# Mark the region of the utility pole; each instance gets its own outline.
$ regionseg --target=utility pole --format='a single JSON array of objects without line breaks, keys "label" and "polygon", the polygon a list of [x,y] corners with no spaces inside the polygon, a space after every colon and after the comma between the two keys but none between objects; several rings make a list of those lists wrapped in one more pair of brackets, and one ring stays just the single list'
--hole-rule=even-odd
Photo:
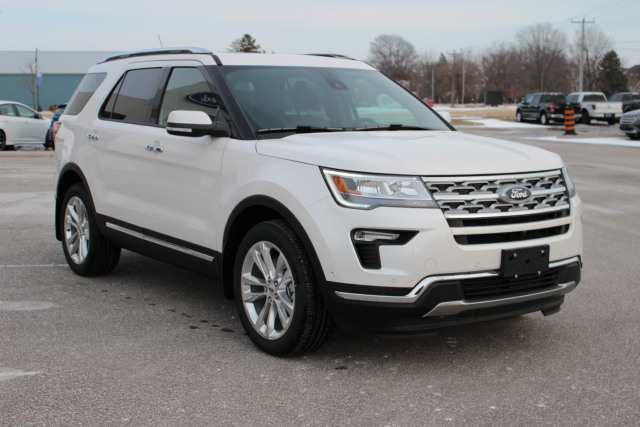
[{"label": "utility pole", "polygon": [[433,99],[435,103],[434,87],[435,87],[434,81],[435,82],[434,78],[435,76],[435,65],[434,65],[431,70],[431,99]]},{"label": "utility pole", "polygon": [[595,20],[587,21],[585,19],[584,14],[581,21],[574,21],[572,18],[571,23],[579,23],[582,25],[581,32],[581,48],[580,57],[579,78],[579,92],[583,91],[584,64],[585,39],[585,24],[591,24],[595,23]]},{"label": "utility pole", "polygon": [[462,91],[461,100],[461,104],[465,104],[465,56],[463,51],[462,54],[462,84],[461,93]]},{"label": "utility pole", "polygon": [[452,108],[453,107],[455,103],[455,78],[456,62],[457,54],[458,54],[455,49],[453,52],[448,52],[449,55],[453,55],[452,79],[451,103]]}]

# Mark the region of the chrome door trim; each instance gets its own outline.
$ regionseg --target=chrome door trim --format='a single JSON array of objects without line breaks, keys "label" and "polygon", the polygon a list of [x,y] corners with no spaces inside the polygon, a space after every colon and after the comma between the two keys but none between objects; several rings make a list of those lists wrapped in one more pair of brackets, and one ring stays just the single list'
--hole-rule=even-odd
[{"label": "chrome door trim", "polygon": [[187,248],[153,237],[144,234],[106,221],[106,227],[118,231],[145,241],[165,247],[189,255],[202,259],[208,262],[215,260],[213,256]]}]

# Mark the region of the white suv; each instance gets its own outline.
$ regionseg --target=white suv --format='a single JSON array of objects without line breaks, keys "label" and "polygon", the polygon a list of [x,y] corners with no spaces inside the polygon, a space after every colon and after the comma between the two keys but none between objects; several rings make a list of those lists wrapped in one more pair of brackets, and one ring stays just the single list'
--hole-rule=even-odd
[{"label": "white suv", "polygon": [[338,56],[213,53],[197,47],[135,52],[106,58],[87,72],[61,118],[55,144],[58,162],[56,233],[72,271],[85,276],[107,274],[116,267],[121,247],[200,272],[221,282],[226,295],[235,299],[242,323],[253,343],[273,355],[290,355],[314,349],[324,341],[334,324],[381,333],[408,333],[430,331],[441,327],[532,312],[554,313],[580,280],[582,247],[581,204],[559,156],[534,147],[461,134],[411,93],[365,63]]}]

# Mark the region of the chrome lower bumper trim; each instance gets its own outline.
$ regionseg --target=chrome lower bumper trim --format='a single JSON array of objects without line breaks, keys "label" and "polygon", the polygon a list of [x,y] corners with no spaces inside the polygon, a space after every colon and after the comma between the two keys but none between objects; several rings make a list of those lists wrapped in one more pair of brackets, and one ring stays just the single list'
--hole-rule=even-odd
[{"label": "chrome lower bumper trim", "polygon": [[[432,285],[437,282],[480,278],[495,277],[500,275],[497,271],[474,273],[431,276],[420,281],[407,295],[399,296],[395,296],[368,294],[353,293],[337,291],[335,292],[337,296],[343,299],[354,301],[408,304],[413,303],[418,300],[423,293]],[[568,259],[552,262],[548,265],[550,269],[580,262],[580,258],[576,256]],[[541,293],[537,293],[531,295],[537,297]],[[495,302],[500,300],[490,300]]]},{"label": "chrome lower bumper trim", "polygon": [[543,298],[561,296],[570,292],[577,286],[576,282],[572,282],[561,284],[548,290],[520,296],[509,297],[500,299],[493,299],[484,301],[468,302],[463,300],[443,302],[439,304],[422,317],[434,317],[455,315],[461,312],[468,310],[488,308],[511,304],[520,303]]}]

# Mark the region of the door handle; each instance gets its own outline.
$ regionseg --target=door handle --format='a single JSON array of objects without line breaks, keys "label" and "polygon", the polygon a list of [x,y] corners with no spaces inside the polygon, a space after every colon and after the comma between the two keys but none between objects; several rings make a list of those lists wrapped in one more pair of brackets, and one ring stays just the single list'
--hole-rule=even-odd
[{"label": "door handle", "polygon": [[147,144],[144,148],[148,151],[153,152],[153,151],[162,153],[164,150],[165,149],[161,146],[156,144]]},{"label": "door handle", "polygon": [[90,132],[87,134],[87,138],[94,141],[97,141],[101,138],[96,133]]}]

